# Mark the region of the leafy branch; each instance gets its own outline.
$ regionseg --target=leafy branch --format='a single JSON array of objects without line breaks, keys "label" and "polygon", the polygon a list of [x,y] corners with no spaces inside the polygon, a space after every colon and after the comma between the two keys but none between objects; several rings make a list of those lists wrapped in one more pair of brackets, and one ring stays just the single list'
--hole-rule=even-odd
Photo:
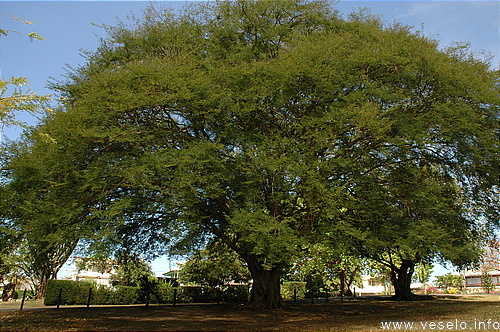
[{"label": "leafy branch", "polygon": [[[0,35],[2,35],[6,36],[10,33],[15,33],[27,36],[29,37],[31,41],[35,40],[45,40],[42,36],[34,32],[28,33],[23,32],[15,30],[7,29],[0,28]],[[22,19],[2,12],[0,12],[0,14],[10,17],[13,20],[19,21],[25,24],[32,25],[34,24],[34,22]]]}]

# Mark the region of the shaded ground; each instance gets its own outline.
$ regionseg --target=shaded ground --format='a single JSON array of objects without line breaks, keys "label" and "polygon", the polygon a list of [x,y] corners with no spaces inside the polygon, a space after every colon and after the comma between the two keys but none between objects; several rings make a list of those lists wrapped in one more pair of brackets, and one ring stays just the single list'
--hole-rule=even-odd
[{"label": "shaded ground", "polygon": [[241,305],[224,304],[218,305],[200,305],[130,306],[112,307],[108,306],[51,308],[42,310],[0,311],[1,319],[0,331],[173,331],[177,330],[192,331],[237,330],[241,331],[258,330],[299,330],[303,331],[334,330],[382,330],[381,322],[396,321],[415,321],[420,327],[420,322],[465,322],[469,330],[473,330],[475,324],[481,321],[499,322],[496,329],[490,324],[491,330],[500,330],[500,296],[470,296],[446,298],[440,298],[436,300],[405,303],[382,300],[351,300],[342,302],[337,300],[326,303],[311,303],[291,304],[282,309],[268,310],[253,310]]}]

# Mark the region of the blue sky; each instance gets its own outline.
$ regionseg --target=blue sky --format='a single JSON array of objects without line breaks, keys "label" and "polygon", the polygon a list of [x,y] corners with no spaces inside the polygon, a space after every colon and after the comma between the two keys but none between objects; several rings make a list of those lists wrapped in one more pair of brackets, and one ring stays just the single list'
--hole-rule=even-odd
[{"label": "blue sky", "polygon": [[[44,94],[53,93],[45,87],[50,77],[61,80],[66,64],[76,68],[85,61],[80,55],[82,50],[95,50],[99,43],[98,36],[104,36],[104,30],[91,23],[112,25],[116,24],[118,19],[127,22],[127,15],[133,13],[140,16],[143,9],[149,5],[150,1],[2,1],[0,3],[0,12],[34,22],[34,25],[27,25],[0,14],[0,27],[29,33],[35,31],[47,40],[30,42],[28,38],[14,33],[0,37],[0,65],[1,77],[5,79],[14,76],[23,76],[28,78],[31,90]],[[449,46],[452,42],[470,42],[472,49],[476,52],[484,51],[494,56],[492,66],[500,69],[500,1],[342,1],[335,6],[345,15],[362,7],[369,7],[372,13],[381,15],[385,22],[400,21],[422,31],[427,36],[439,40],[441,47]],[[194,1],[157,1],[158,4],[179,8]],[[170,266],[166,259],[154,263],[155,271],[166,272]],[[6,128],[4,134],[6,138],[14,139],[19,135],[19,131],[12,128]],[[436,274],[442,274],[443,269],[436,269]]]},{"label": "blue sky", "polygon": [[[119,18],[127,23],[127,15],[133,13],[140,16],[143,9],[149,5],[150,1],[2,1],[0,3],[0,12],[34,22],[34,25],[27,25],[0,14],[0,27],[29,33],[34,31],[44,37],[45,41],[30,41],[27,37],[14,33],[0,37],[0,73],[2,78],[23,76],[28,78],[31,90],[44,94],[52,93],[45,87],[50,77],[60,79],[65,72],[64,68],[66,64],[75,67],[84,62],[80,50],[95,50],[99,44],[98,36],[105,36],[104,30],[92,24],[100,24],[115,25]],[[425,35],[439,40],[443,47],[455,42],[470,42],[474,51],[484,50],[494,56],[493,67],[500,68],[500,1],[340,1],[336,6],[344,15],[363,7],[371,8],[372,13],[381,15],[386,22],[400,21],[423,31]],[[157,3],[177,8],[196,1],[158,1]],[[14,128],[5,128],[5,137],[15,139],[20,132]]]}]

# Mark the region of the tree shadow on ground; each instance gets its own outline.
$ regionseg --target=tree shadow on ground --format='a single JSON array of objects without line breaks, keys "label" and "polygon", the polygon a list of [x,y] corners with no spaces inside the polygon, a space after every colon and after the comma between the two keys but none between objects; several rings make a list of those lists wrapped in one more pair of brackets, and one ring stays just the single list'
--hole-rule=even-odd
[{"label": "tree shadow on ground", "polygon": [[1,331],[17,331],[21,330],[38,331],[87,330],[102,331],[206,331],[237,330],[241,331],[264,330],[309,330],[380,330],[381,321],[433,321],[459,318],[463,321],[478,319],[496,318],[500,309],[500,303],[496,298],[489,301],[470,301],[454,298],[445,298],[437,300],[410,302],[397,302],[386,300],[361,300],[331,301],[327,303],[313,303],[289,304],[284,308],[268,310],[255,310],[243,305],[225,304],[193,304],[153,306],[129,306],[115,307],[101,306],[72,308],[64,307],[57,309],[17,311],[2,312]]}]

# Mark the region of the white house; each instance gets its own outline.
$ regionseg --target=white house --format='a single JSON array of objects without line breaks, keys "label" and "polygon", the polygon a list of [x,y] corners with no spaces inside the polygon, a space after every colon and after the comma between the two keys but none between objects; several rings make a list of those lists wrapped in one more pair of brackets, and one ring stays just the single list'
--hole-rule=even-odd
[{"label": "white house", "polygon": [[387,282],[387,278],[383,276],[378,276],[362,275],[362,283],[361,287],[357,286],[353,286],[351,290],[356,293],[356,296],[373,295],[382,295],[387,294],[391,291],[390,287]]},{"label": "white house", "polygon": [[[484,291],[482,277],[483,279],[483,273],[480,271],[466,271],[464,274],[465,282],[464,284],[466,292],[471,293],[483,293]],[[488,273],[492,278],[492,283],[495,287],[495,291],[500,290],[500,270],[488,271]]]}]

